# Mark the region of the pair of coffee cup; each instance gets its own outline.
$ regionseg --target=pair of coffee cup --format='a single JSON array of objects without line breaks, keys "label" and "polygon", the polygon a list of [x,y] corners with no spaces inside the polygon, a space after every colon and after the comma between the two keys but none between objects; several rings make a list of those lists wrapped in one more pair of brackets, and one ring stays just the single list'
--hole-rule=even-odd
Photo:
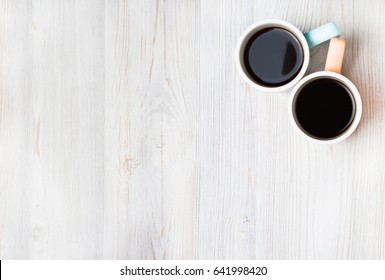
[{"label": "pair of coffee cup", "polygon": [[[241,35],[236,48],[236,62],[238,70],[247,83],[260,90],[268,92],[279,92],[292,89],[289,99],[289,118],[295,129],[308,140],[318,143],[331,144],[339,142],[350,136],[358,126],[362,113],[362,102],[358,90],[350,80],[341,74],[341,70],[346,43],[344,39],[339,38],[340,32],[335,23],[328,23],[303,34],[298,28],[287,22],[280,20],[273,19],[259,22],[252,25]],[[305,76],[310,60],[310,48],[330,40],[329,48],[324,71],[319,71]]]}]

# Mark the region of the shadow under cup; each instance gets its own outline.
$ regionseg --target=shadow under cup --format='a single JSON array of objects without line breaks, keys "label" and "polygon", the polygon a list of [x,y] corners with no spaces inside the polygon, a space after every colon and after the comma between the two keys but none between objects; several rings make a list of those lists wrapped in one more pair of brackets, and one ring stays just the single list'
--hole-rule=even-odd
[{"label": "shadow under cup", "polygon": [[351,126],[356,116],[357,106],[354,95],[349,87],[342,81],[332,77],[322,76],[310,80],[303,84],[297,91],[292,103],[292,112],[294,120],[300,129],[306,134],[314,139],[323,140],[330,140],[338,138],[346,132]]},{"label": "shadow under cup", "polygon": [[282,86],[292,81],[300,72],[302,68],[305,54],[300,40],[289,30],[281,26],[272,26],[264,27],[251,33],[244,46],[242,60],[245,72],[251,80],[263,87],[268,87],[272,88]]}]

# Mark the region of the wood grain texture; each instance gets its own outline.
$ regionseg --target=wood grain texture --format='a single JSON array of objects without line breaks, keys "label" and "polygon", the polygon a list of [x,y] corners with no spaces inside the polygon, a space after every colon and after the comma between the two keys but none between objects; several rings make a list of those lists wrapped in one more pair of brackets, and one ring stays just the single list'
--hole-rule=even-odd
[{"label": "wood grain texture", "polygon": [[[385,259],[385,253],[385,84],[385,35],[383,31],[385,6],[384,1],[343,1],[165,0],[81,0],[55,1],[0,0],[0,259]],[[289,21],[305,31],[332,20],[338,24],[348,42],[343,73],[357,85],[363,99],[363,118],[357,130],[349,139],[335,145],[321,146],[304,141],[290,125],[287,114],[288,93],[267,94],[249,87],[235,71],[234,48],[239,35],[252,23],[265,18],[277,18]],[[311,50],[312,57],[308,72],[322,70],[326,55],[327,43]]]},{"label": "wood grain texture", "polygon": [[106,12],[106,42],[105,151],[104,239],[103,250],[105,258],[144,258],[148,259],[177,258],[194,258],[197,222],[196,218],[196,134],[198,89],[199,85],[198,75],[199,49],[197,33],[199,29],[197,18],[198,8],[196,1],[139,1],[112,1],[107,3]]}]

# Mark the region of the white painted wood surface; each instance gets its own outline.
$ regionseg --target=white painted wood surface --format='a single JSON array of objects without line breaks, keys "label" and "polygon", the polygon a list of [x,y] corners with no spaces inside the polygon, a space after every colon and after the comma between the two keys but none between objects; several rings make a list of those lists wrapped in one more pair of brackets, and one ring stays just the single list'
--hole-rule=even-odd
[{"label": "white painted wood surface", "polygon": [[[385,70],[385,1],[351,1],[159,0],[39,0],[0,0],[0,259],[380,259],[385,258]],[[289,21],[305,31],[332,20],[340,26],[348,45],[343,73],[356,84],[362,95],[364,110],[361,125],[349,139],[336,145],[320,146],[306,142],[292,128],[287,117],[287,93],[267,94],[251,88],[237,75],[233,57],[236,40],[247,26],[263,18],[277,18]],[[327,44],[313,49],[310,71],[322,70]]]}]

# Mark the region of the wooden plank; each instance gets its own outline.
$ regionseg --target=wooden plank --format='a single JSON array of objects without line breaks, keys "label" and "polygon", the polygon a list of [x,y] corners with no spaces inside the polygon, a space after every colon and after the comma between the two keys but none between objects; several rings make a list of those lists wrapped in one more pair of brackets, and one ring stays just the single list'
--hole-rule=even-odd
[{"label": "wooden plank", "polygon": [[144,258],[148,259],[179,258],[193,258],[195,253],[196,209],[196,112],[198,97],[198,70],[199,56],[197,19],[198,6],[196,1],[114,1],[107,4],[106,25],[106,106],[105,179],[104,256],[108,258]]},{"label": "wooden plank", "polygon": [[199,227],[198,258],[211,259],[220,259],[255,258],[255,206],[251,164],[254,145],[252,135],[252,121],[250,101],[250,88],[238,78],[235,67],[234,58],[234,49],[239,36],[244,29],[252,19],[252,11],[248,6],[252,1],[201,1],[201,8],[200,80],[200,116],[197,151],[199,160]]},{"label": "wooden plank", "polygon": [[5,258],[26,258],[37,259],[56,258],[91,259],[101,257],[101,221],[103,206],[103,171],[104,131],[103,127],[104,113],[104,1],[85,2],[81,1],[34,1],[5,1],[0,4],[2,13],[1,54],[2,59],[0,79],[1,105],[1,139],[0,143],[1,171],[0,175],[2,215],[0,236],[1,256]]}]

